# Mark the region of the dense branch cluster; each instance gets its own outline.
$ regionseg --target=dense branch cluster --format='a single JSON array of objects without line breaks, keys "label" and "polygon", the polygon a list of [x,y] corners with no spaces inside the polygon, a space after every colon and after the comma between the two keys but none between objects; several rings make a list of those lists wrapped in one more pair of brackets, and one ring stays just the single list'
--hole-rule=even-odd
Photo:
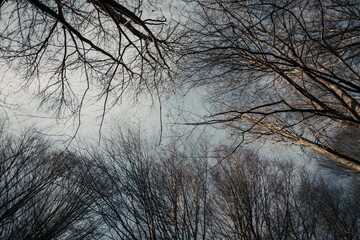
[{"label": "dense branch cluster", "polygon": [[49,108],[57,111],[60,116],[67,114],[79,114],[88,90],[98,86],[97,98],[104,100],[104,111],[118,102],[125,91],[134,91],[138,93],[142,91],[155,91],[160,84],[165,85],[169,81],[170,73],[167,53],[162,52],[169,47],[166,43],[167,35],[164,28],[166,19],[162,16],[153,17],[150,13],[155,10],[151,2],[125,1],[121,3],[113,0],[101,1],[68,1],[54,0],[48,1],[32,0],[27,1],[9,0],[1,2],[0,53],[1,60],[5,61],[15,68],[24,78],[23,87],[27,87],[37,79],[37,85],[44,104]]},{"label": "dense branch cluster", "polygon": [[[79,116],[79,126],[82,107],[85,101],[103,100],[102,117],[112,107],[121,102],[124,94],[135,93],[134,98],[145,92],[157,97],[158,102],[162,92],[167,89],[174,80],[178,83],[189,82],[191,87],[204,86],[208,88],[207,97],[212,104],[210,114],[194,124],[218,124],[236,135],[241,144],[246,140],[259,138],[285,142],[310,148],[344,166],[359,171],[360,167],[358,158],[336,149],[331,139],[339,128],[360,128],[360,74],[359,70],[360,38],[360,4],[357,0],[340,1],[336,0],[326,1],[311,0],[265,1],[261,0],[241,1],[196,0],[180,1],[171,8],[171,1],[162,3],[152,0],[103,0],[53,0],[49,1],[33,0],[2,0],[0,4],[1,23],[0,30],[0,60],[19,73],[23,78],[22,87],[35,86],[42,100],[42,104],[53,110],[61,117],[67,114]],[[164,15],[172,17],[168,22]]]},{"label": "dense branch cluster", "polygon": [[[16,72],[21,88],[35,89],[46,109],[57,113],[57,117],[78,116],[78,130],[80,125],[83,106],[102,100],[102,123],[106,112],[130,93],[136,101],[139,93],[148,93],[159,101],[161,111],[161,96],[170,87],[206,87],[206,100],[210,100],[209,115],[187,125],[219,125],[236,138],[237,147],[229,147],[230,140],[214,146],[206,139],[170,140],[160,146],[144,139],[139,132],[115,130],[96,147],[68,145],[66,149],[46,140],[37,130],[15,135],[7,133],[5,123],[0,128],[0,239],[245,239],[360,239],[360,191],[359,185],[360,155],[360,2],[356,0],[182,0],[176,1],[140,0],[0,0],[0,70],[9,69]],[[327,166],[334,166],[349,175],[340,180],[323,178],[288,161],[268,159],[239,145],[259,139],[296,144],[306,153],[311,149],[320,154],[315,157]],[[8,82],[6,72],[0,79]]]},{"label": "dense branch cluster", "polygon": [[210,150],[206,139],[185,146],[177,142],[172,142],[160,151],[134,131],[123,132],[116,131],[104,142],[102,147],[88,148],[84,154],[61,151],[34,132],[29,131],[21,137],[12,137],[1,130],[0,162],[0,239],[10,239],[181,239],[358,239],[360,235],[360,195],[358,178],[355,174],[353,178],[343,179],[344,183],[329,182],[286,161],[272,161],[257,156],[254,152],[243,149],[229,155],[230,148],[219,146],[216,151]]},{"label": "dense branch cluster", "polygon": [[329,142],[336,128],[351,126],[360,128],[360,83],[359,60],[360,48],[359,27],[360,5],[358,1],[256,1],[193,1],[196,13],[187,27],[187,37],[193,44],[183,52],[190,64],[186,65],[193,77],[188,79],[192,85],[205,85],[209,88],[211,101],[215,104],[214,113],[207,117],[202,124],[222,124],[240,134],[247,134],[273,140],[290,142],[312,148],[353,169],[360,170],[359,160],[336,151]]}]

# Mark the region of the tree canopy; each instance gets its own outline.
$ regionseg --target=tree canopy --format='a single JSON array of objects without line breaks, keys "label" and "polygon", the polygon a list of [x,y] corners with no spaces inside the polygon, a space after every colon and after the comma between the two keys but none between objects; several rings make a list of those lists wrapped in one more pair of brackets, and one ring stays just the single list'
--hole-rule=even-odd
[{"label": "tree canopy", "polygon": [[[197,138],[168,138],[159,145],[139,127],[135,130],[115,124],[98,145],[85,144],[61,146],[34,128],[13,134],[5,121],[0,124],[0,239],[7,239],[288,239],[360,239],[360,192],[359,183],[360,161],[360,1],[353,0],[130,0],[0,0],[0,69],[11,69],[21,81],[19,88],[34,88],[43,105],[59,117],[67,115],[80,117],[87,97],[93,96],[102,101],[102,117],[113,106],[122,103],[121,98],[130,93],[135,100],[143,92],[161,99],[162,93],[170,88],[174,92],[185,87],[206,89],[204,100],[210,104],[209,114],[185,125],[218,125],[236,139],[236,148],[227,141],[215,144],[204,134]],[[326,165],[348,170],[337,180],[334,171],[324,177],[316,166],[310,171],[287,155],[284,159],[273,159],[243,145],[257,140],[299,145],[304,154],[312,150],[318,153],[315,157]],[[4,82],[14,80],[2,77]]]},{"label": "tree canopy", "polygon": [[[177,2],[185,4],[182,8],[164,9],[168,1],[140,0],[117,1],[113,0],[99,1],[95,0],[81,1],[1,0],[0,5],[1,20],[0,33],[0,59],[18,72],[23,79],[23,87],[36,83],[44,104],[59,114],[79,114],[87,93],[94,87],[98,90],[96,97],[103,100],[103,115],[112,106],[118,103],[126,92],[146,92],[157,95],[173,81],[190,83],[192,87],[205,85],[208,90],[206,98],[211,99],[212,107],[210,114],[194,124],[217,124],[238,137],[240,143],[246,140],[258,138],[289,143],[312,149],[340,164],[356,171],[360,170],[359,157],[336,148],[333,141],[338,129],[360,128],[360,80],[359,65],[360,43],[359,30],[360,2],[355,0],[305,1],[298,0],[276,1],[253,0],[249,1],[185,0]],[[168,21],[164,16],[172,14],[180,17]]]},{"label": "tree canopy", "polygon": [[60,149],[34,131],[28,131],[17,137],[11,135],[2,127],[0,139],[0,237],[5,240],[21,239],[134,239],[283,239],[358,239],[360,235],[360,201],[359,180],[356,174],[342,181],[328,181],[322,177],[292,164],[288,159],[281,161],[261,157],[253,151],[240,148],[236,151],[223,145],[211,148],[207,138],[185,143],[174,141],[168,144],[160,151],[157,143],[141,136],[139,130],[114,130],[101,145],[93,148],[87,146],[86,152],[77,149],[78,153]]},{"label": "tree canopy", "polygon": [[[331,158],[335,161],[355,170],[360,171],[359,156],[355,157],[337,149],[330,143],[337,129],[351,127],[360,128],[360,75],[359,66],[360,40],[359,36],[360,5],[358,1],[300,1],[296,0],[284,1],[195,1],[190,1],[194,6],[194,10],[186,27],[189,46],[183,52],[187,63],[186,68],[192,77],[185,79],[193,85],[205,85],[209,90],[209,97],[214,104],[212,112],[201,124],[222,124],[227,129],[243,137],[248,136],[287,142],[310,148]],[[353,143],[358,147],[358,143]]]},{"label": "tree canopy", "polygon": [[168,34],[165,24],[166,20],[159,9],[152,0],[146,1],[116,1],[112,0],[100,1],[69,1],[53,0],[49,1],[31,0],[27,1],[13,0],[0,1],[1,26],[0,31],[0,58],[16,70],[24,80],[22,88],[37,83],[42,101],[50,109],[57,111],[60,116],[66,114],[79,114],[85,97],[89,89],[98,89],[97,98],[102,99],[104,103],[104,112],[110,107],[118,102],[126,91],[132,91],[136,93],[144,91],[156,92],[160,84],[166,85],[170,77],[170,70],[168,62],[169,46],[167,42]]}]

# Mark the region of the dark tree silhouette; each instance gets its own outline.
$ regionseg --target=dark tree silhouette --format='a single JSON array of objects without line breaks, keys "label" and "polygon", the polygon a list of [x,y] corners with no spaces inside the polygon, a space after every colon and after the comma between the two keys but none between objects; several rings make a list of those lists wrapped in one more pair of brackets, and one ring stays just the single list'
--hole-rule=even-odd
[{"label": "dark tree silhouette", "polygon": [[157,146],[139,135],[140,131],[115,132],[106,140],[101,152],[98,147],[89,159],[87,170],[87,181],[95,196],[97,213],[103,221],[103,226],[109,239],[275,239],[356,239],[360,238],[359,191],[359,183],[356,173],[353,179],[343,179],[343,181],[328,181],[287,161],[275,161],[260,157],[252,151],[241,149],[235,150],[225,146],[220,146],[215,150],[211,150],[205,140],[186,144],[179,142],[171,142],[160,151],[153,146]]},{"label": "dark tree silhouette", "polygon": [[20,137],[12,137],[2,129],[1,133],[0,158],[0,239],[20,239],[74,239],[95,238],[101,235],[98,219],[90,210],[93,200],[91,193],[82,180],[80,173],[80,158],[74,154],[52,151],[49,143],[44,140],[41,136],[33,131],[29,131]]},{"label": "dark tree silhouette", "polygon": [[152,143],[143,139],[137,131],[120,132],[120,131],[105,139],[103,151],[96,150],[97,154],[93,154],[89,163],[89,181],[97,199],[97,206],[100,215],[111,233],[111,239],[194,239],[200,238],[205,239],[210,230],[211,220],[210,205],[211,199],[206,176],[206,166],[187,157],[189,153],[195,156],[200,153],[191,151],[184,153],[178,149],[176,144],[171,145],[161,153],[156,152]]}]

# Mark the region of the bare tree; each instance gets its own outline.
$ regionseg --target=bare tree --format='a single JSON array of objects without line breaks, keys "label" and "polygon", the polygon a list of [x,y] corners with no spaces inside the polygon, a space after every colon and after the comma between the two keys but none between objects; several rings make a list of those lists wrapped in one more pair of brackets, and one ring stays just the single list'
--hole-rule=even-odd
[{"label": "bare tree", "polygon": [[319,0],[301,1],[297,0],[279,1],[216,1],[211,0],[201,1],[189,1],[195,10],[189,14],[190,21],[184,26],[187,30],[186,42],[187,46],[184,52],[185,66],[189,72],[187,80],[193,85],[204,85],[208,87],[210,94],[209,98],[214,104],[213,112],[198,124],[220,124],[243,137],[249,136],[277,141],[285,141],[312,149],[351,169],[360,170],[359,160],[332,147],[329,142],[336,128],[344,126],[360,127],[359,21],[360,5],[358,1],[323,1]]},{"label": "bare tree", "polygon": [[[359,239],[359,203],[358,196],[359,192],[358,178],[348,179],[342,183],[334,182],[326,183],[325,179],[302,169],[297,168],[289,162],[270,161],[265,159],[261,159],[251,151],[242,150],[233,154],[217,168],[212,171],[215,189],[216,215],[217,219],[211,227],[216,229],[218,233],[217,237],[221,239],[353,239]],[[225,148],[221,151],[233,151],[229,148]]]},{"label": "bare tree", "polygon": [[[242,150],[233,154],[228,160],[223,162],[212,173],[214,179],[216,192],[215,196],[218,210],[219,233],[222,238],[231,239],[297,239],[299,232],[299,226],[294,226],[296,213],[293,208],[295,187],[294,181],[296,177],[295,168],[289,164],[281,163],[276,166],[273,162],[261,159],[254,153],[248,150]],[[232,151],[226,148],[221,151]]]},{"label": "bare tree", "polygon": [[213,152],[207,144],[200,141],[188,145],[180,142],[172,142],[160,150],[154,148],[152,143],[142,138],[138,131],[113,132],[101,148],[92,149],[84,173],[87,185],[91,191],[96,203],[92,208],[93,212],[102,219],[101,230],[105,232],[104,237],[111,239],[272,239],[358,239],[360,219],[358,178],[355,174],[351,181],[335,181],[325,185],[325,180],[302,168],[295,167],[290,161],[273,161],[260,157],[253,151],[241,149],[234,152],[232,148],[221,145]]},{"label": "bare tree", "polygon": [[77,170],[80,162],[78,156],[61,152],[53,152],[49,144],[34,132],[28,132],[21,137],[11,137],[2,129],[1,133],[0,160],[0,239],[54,239],[69,238],[74,239],[95,238],[100,235],[99,226],[96,216],[91,215],[90,208],[93,199],[89,191],[82,182]]},{"label": "bare tree", "polygon": [[301,212],[307,211],[311,212],[310,216],[316,220],[312,226],[312,234],[313,238],[326,239],[359,239],[360,235],[359,194],[359,180],[356,176],[351,179],[347,179],[343,184],[335,183],[328,184],[324,179],[318,178],[310,181],[311,178],[303,178],[300,185],[297,196],[298,201],[302,203],[304,208]]},{"label": "bare tree", "polygon": [[125,91],[133,91],[137,93],[148,91],[156,94],[160,93],[159,85],[165,86],[170,77],[169,58],[166,51],[169,47],[168,40],[170,34],[165,24],[166,20],[158,3],[151,0],[142,1],[138,0],[125,1],[105,0],[76,1],[54,0],[49,1],[33,0],[24,1],[16,0],[5,0],[0,2],[0,60],[4,61],[24,79],[22,87],[26,87],[38,80],[35,86],[39,87],[39,93],[47,107],[54,110],[61,116],[65,114],[78,114],[81,108],[89,89],[98,88],[97,98],[103,100],[104,113],[110,107],[119,102]]},{"label": "bare tree", "polygon": [[171,142],[165,149],[159,157],[160,161],[154,170],[157,174],[154,175],[156,180],[157,186],[160,191],[160,195],[164,196],[169,210],[169,221],[172,231],[172,239],[208,239],[216,236],[212,229],[214,215],[213,202],[213,194],[210,174],[208,170],[210,164],[208,143],[203,139],[199,139],[196,143],[188,142],[185,146],[177,142]]},{"label": "bare tree", "polygon": [[108,229],[108,237],[112,239],[205,239],[210,236],[211,216],[211,194],[205,161],[207,161],[206,157],[201,162],[194,160],[203,150],[193,151],[180,150],[180,144],[171,144],[159,152],[155,151],[153,143],[147,141],[141,137],[138,131],[128,131],[124,132],[118,131],[104,141],[104,147],[100,154],[93,154],[92,160],[89,164],[89,181],[98,199],[97,208],[99,213]]}]

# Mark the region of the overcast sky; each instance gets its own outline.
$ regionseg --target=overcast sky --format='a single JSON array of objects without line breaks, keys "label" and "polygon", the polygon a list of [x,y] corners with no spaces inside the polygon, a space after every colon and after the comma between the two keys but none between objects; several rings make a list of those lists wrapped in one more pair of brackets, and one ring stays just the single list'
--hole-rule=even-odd
[{"label": "overcast sky", "polygon": [[[100,134],[100,126],[102,118],[103,106],[103,101],[95,101],[95,91],[88,93],[81,112],[81,123],[78,132],[76,132],[79,125],[79,116],[57,116],[55,111],[47,109],[46,105],[41,106],[41,97],[37,95],[38,91],[35,83],[26,89],[21,88],[24,80],[14,72],[7,69],[4,65],[0,67],[1,77],[0,83],[2,107],[2,119],[9,119],[9,127],[14,132],[20,132],[27,128],[34,127],[38,129],[44,134],[56,140],[61,139],[66,141],[76,133],[76,137],[94,141],[98,141],[101,134],[106,134],[114,124],[125,124],[123,126],[140,127],[143,132],[157,138],[164,137],[173,136],[177,134],[184,134],[193,130],[194,126],[182,126],[181,123],[198,120],[202,115],[206,115],[206,110],[203,105],[201,99],[204,91],[198,90],[194,90],[187,92],[186,89],[177,93],[171,93],[161,98],[161,113],[159,101],[143,94],[135,103],[133,96],[124,96],[121,102],[106,113]],[[47,79],[38,79],[44,83]],[[178,130],[182,132],[175,133]]]}]

